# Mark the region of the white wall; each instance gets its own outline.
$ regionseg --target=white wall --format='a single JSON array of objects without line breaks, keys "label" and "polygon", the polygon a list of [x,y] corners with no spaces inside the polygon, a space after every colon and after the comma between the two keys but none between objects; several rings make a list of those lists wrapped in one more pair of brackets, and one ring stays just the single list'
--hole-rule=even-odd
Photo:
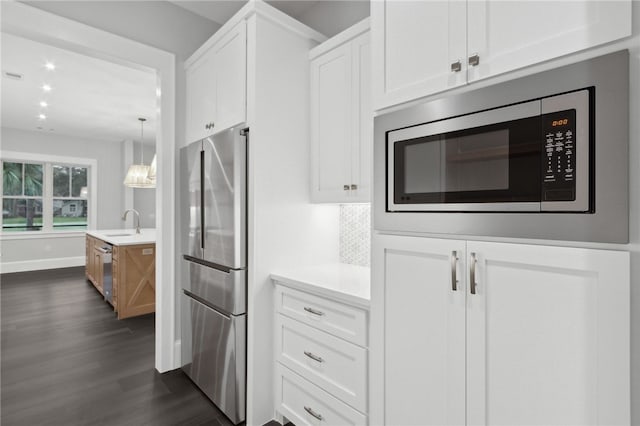
[{"label": "white wall", "polygon": [[[179,147],[184,146],[186,101],[186,86],[183,62],[218,29],[220,25],[168,2],[160,1],[98,1],[39,1],[23,2],[29,5],[126,38],[176,54],[176,79],[175,83],[176,111],[175,124],[176,160],[176,199],[179,201]],[[176,239],[176,266],[175,270],[176,280],[176,301],[180,301],[181,284],[183,280],[181,239],[179,234]],[[179,302],[176,308],[175,334],[180,337],[180,327]],[[180,231],[180,203],[176,202],[174,214],[176,218],[176,229]]]},{"label": "white wall", "polygon": [[209,38],[220,26],[214,22],[193,13],[166,1],[99,1],[22,1],[26,4],[88,25],[97,28],[176,54],[179,69],[181,59],[185,59]]},{"label": "white wall", "polygon": [[[120,219],[123,208],[122,144],[76,138],[57,134],[34,131],[34,132],[8,128],[1,128],[2,151],[8,151],[47,155],[77,157],[97,160],[97,196],[97,222],[94,227],[105,229],[122,227],[123,223]],[[44,269],[84,264],[85,249],[84,234],[74,236],[33,238],[17,239],[16,235],[8,239],[3,238],[1,263],[3,267],[3,272],[11,272],[21,270]],[[57,259],[54,261],[42,261],[46,259]]]},{"label": "white wall", "polygon": [[362,0],[328,1],[326,0],[318,2],[304,13],[299,16],[298,20],[319,32],[329,37],[333,36],[362,20],[370,15],[370,4],[369,0]]},{"label": "white wall", "polygon": [[[140,216],[140,228],[155,228],[156,224],[155,204],[156,200],[156,192],[155,188],[133,188],[133,208],[139,212]],[[146,144],[144,146],[144,164],[149,165],[152,161],[155,150],[155,146]],[[134,149],[134,158],[136,162],[139,162],[140,156],[140,144],[135,144],[137,149]]]},{"label": "white wall", "polygon": [[2,127],[1,131],[2,143],[1,147],[3,151],[10,151],[59,156],[64,156],[96,159],[98,167],[98,182],[97,223],[95,224],[97,229],[121,228],[122,201],[123,181],[124,177],[121,172],[122,168],[122,143],[108,143],[101,141],[82,139],[69,136],[60,135],[50,132],[34,132]]}]

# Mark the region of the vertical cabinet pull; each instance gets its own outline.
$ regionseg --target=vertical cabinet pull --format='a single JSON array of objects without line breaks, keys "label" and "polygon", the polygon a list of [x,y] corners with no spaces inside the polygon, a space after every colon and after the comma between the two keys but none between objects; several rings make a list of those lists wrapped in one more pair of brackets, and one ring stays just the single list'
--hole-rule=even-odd
[{"label": "vertical cabinet pull", "polygon": [[476,276],[477,258],[476,253],[471,253],[470,256],[471,261],[470,262],[470,293],[472,294],[476,294]]},{"label": "vertical cabinet pull", "polygon": [[457,291],[457,282],[458,284],[457,275],[457,262],[458,258],[457,255],[457,251],[452,251],[451,254],[450,258],[451,266],[451,285],[452,291]]},{"label": "vertical cabinet pull", "polygon": [[307,411],[310,415],[314,417],[318,420],[323,420],[323,416],[321,414],[317,413],[312,409],[310,407],[304,406],[305,411]]}]

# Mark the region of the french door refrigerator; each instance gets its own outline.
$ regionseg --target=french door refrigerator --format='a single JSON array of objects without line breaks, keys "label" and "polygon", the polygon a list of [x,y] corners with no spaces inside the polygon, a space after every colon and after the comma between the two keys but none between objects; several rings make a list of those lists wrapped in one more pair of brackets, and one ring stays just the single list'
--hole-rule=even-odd
[{"label": "french door refrigerator", "polygon": [[186,250],[183,257],[188,267],[189,277],[182,285],[181,303],[182,319],[182,369],[201,390],[236,424],[246,420],[246,290],[247,282],[246,243],[247,149],[248,127],[239,125],[191,144],[181,150],[183,176],[182,201],[188,220],[188,230],[183,237]]}]

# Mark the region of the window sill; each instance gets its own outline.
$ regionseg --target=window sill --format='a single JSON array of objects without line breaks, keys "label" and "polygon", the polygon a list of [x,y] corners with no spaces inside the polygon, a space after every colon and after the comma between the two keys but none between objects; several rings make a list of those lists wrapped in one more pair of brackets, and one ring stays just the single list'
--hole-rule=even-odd
[{"label": "window sill", "polygon": [[73,238],[82,237],[86,234],[86,230],[76,231],[62,230],[60,231],[27,231],[5,232],[0,231],[0,241],[13,240],[43,239],[56,238]]}]

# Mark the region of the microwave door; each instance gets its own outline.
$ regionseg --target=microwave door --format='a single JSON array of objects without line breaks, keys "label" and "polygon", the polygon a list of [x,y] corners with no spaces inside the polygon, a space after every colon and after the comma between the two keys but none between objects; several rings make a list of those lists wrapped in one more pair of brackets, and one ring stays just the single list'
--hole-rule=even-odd
[{"label": "microwave door", "polygon": [[491,110],[389,132],[387,150],[388,165],[387,188],[388,192],[387,211],[540,211],[540,101],[533,101],[508,107]]},{"label": "microwave door", "polygon": [[202,147],[202,141],[191,143],[191,144],[181,150],[181,154],[182,170],[186,171],[185,179],[182,183],[182,205],[185,206],[186,220],[188,223],[188,234],[185,236],[186,240],[186,254],[192,257],[199,259],[203,259],[201,210],[202,204],[201,177]]},{"label": "microwave door", "polygon": [[203,234],[204,260],[211,263],[230,269],[240,269],[246,267],[246,139],[241,133],[241,127],[235,127],[224,131],[203,140]]}]

